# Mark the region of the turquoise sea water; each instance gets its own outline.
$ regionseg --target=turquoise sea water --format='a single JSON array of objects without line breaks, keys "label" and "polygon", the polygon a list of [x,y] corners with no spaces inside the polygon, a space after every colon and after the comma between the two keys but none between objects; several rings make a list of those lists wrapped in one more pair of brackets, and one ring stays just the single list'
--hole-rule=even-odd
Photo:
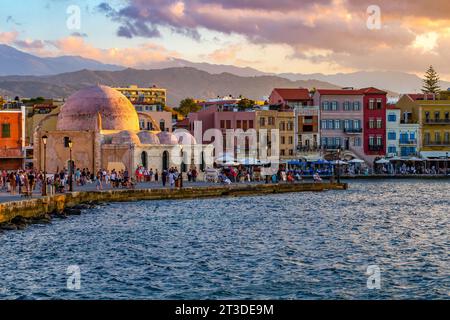
[{"label": "turquoise sea water", "polygon": [[[112,204],[84,211],[82,216],[72,216],[65,220],[54,220],[50,225],[33,225],[24,230],[0,233],[0,298],[7,299],[390,299],[448,299],[450,295],[449,227],[450,203],[450,183],[442,181],[350,181],[350,191],[340,191],[178,201],[154,201]],[[366,270],[370,264],[380,267],[381,290],[368,290]],[[72,265],[80,266],[80,290],[72,291],[67,288],[67,268]]]}]

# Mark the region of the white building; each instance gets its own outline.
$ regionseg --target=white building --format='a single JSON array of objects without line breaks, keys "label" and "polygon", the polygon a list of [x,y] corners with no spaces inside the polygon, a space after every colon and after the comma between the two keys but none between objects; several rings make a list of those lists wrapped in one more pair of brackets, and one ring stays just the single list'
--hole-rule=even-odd
[{"label": "white building", "polygon": [[417,156],[420,147],[419,142],[419,124],[404,121],[400,109],[393,107],[388,107],[386,114],[386,137],[387,141],[386,148],[386,153],[388,157],[396,157],[409,158],[413,156]]}]

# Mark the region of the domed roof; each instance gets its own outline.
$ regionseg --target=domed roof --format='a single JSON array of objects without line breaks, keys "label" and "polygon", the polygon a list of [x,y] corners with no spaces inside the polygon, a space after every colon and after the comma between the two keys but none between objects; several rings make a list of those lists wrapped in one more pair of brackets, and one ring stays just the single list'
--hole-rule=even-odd
[{"label": "domed roof", "polygon": [[162,145],[176,145],[178,144],[178,140],[177,138],[174,134],[167,132],[160,132],[158,135],[159,140]]},{"label": "domed roof", "polygon": [[116,90],[106,86],[99,85],[97,86],[89,87],[81,90],[71,95],[63,106],[58,117],[57,130],[68,131],[76,131],[95,130],[98,122],[98,113],[101,117],[102,130],[126,130],[139,131],[139,119],[136,110],[128,99],[122,94]]},{"label": "domed roof", "polygon": [[149,131],[141,131],[137,134],[140,140],[141,144],[154,145],[159,145],[160,143],[160,141],[157,135],[156,134]]},{"label": "domed roof", "polygon": [[197,142],[193,135],[186,131],[183,131],[175,133],[175,135],[178,139],[178,144],[183,145],[193,145],[197,144]]},{"label": "domed roof", "polygon": [[140,140],[137,134],[133,132],[129,131],[121,131],[113,136],[112,140],[112,144],[125,145],[133,144],[137,145],[141,144]]}]

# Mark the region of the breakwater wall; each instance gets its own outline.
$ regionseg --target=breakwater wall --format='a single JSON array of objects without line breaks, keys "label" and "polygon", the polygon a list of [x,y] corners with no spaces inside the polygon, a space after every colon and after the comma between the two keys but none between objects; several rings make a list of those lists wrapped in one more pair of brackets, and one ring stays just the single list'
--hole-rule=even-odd
[{"label": "breakwater wall", "polygon": [[47,217],[51,214],[62,214],[66,210],[84,204],[116,202],[125,202],[147,200],[164,200],[187,199],[232,196],[241,196],[301,192],[318,192],[330,190],[346,190],[349,184],[343,183],[339,184],[335,183],[296,183],[294,184],[266,184],[223,186],[217,186],[199,187],[176,189],[151,189],[117,190],[82,192],[76,192],[19,201],[0,203],[0,224],[10,223],[16,219],[38,219]]}]

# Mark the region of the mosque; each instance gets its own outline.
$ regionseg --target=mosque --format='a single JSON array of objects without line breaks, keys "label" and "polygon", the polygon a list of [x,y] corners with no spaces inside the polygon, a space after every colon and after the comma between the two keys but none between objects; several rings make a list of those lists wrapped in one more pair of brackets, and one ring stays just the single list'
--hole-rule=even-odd
[{"label": "mosque", "polygon": [[[49,173],[54,173],[64,168],[68,168],[71,158],[76,168],[86,168],[96,173],[99,169],[114,170],[127,170],[133,174],[136,168],[141,166],[161,172],[171,167],[176,167],[180,170],[184,171],[188,170],[188,164],[197,163],[196,168],[200,172],[213,163],[205,163],[210,157],[204,155],[212,153],[212,147],[197,144],[194,137],[187,131],[173,133],[160,130],[156,122],[148,115],[138,114],[129,99],[116,90],[102,85],[82,89],[70,96],[57,114],[51,114],[40,122],[34,133],[34,167],[43,171],[45,159],[45,170]],[[152,131],[140,130],[139,120],[143,117],[148,117],[147,121],[151,121],[157,130]]]}]

